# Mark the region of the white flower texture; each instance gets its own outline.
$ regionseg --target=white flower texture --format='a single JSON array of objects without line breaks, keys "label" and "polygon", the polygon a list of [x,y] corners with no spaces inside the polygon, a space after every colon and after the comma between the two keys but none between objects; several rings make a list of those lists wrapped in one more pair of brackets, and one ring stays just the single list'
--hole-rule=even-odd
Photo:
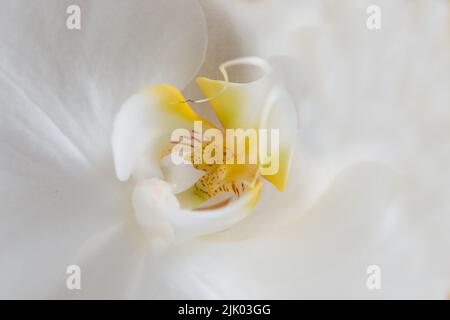
[{"label": "white flower texture", "polygon": [[[0,96],[1,102],[0,133],[0,198],[2,205],[0,212],[0,298],[172,298],[253,298],[446,298],[450,292],[450,165],[450,107],[449,2],[445,0],[427,1],[381,0],[376,2],[383,12],[381,30],[366,29],[366,8],[373,3],[365,0],[325,1],[214,0],[188,1],[179,0],[81,1],[82,27],[79,31],[66,29],[66,9],[72,1],[44,0],[39,2],[2,0],[0,14]],[[161,251],[154,251],[143,231],[132,204],[134,181],[122,182],[116,178],[110,141],[115,116],[128,97],[149,86],[167,82],[183,91],[185,98],[202,97],[193,79],[198,76],[221,79],[217,69],[224,60],[255,55],[268,60],[281,74],[298,107],[300,128],[293,157],[292,169],[284,192],[279,192],[269,184],[264,184],[259,202],[248,217],[227,230],[187,241]],[[68,265],[81,266],[83,290],[66,290],[66,269]],[[382,290],[366,289],[366,267],[377,264],[383,271]],[[243,82],[254,76],[245,71],[232,76]],[[198,104],[196,111],[211,114],[207,107]]]}]

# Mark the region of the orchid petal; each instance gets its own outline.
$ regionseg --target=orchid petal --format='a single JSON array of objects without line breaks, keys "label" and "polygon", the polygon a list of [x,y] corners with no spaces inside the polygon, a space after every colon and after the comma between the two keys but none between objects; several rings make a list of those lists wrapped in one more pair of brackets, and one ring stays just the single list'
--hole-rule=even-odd
[{"label": "orchid petal", "polygon": [[129,186],[115,180],[111,153],[110,140],[113,118],[118,106],[132,93],[147,86],[165,81],[182,88],[193,78],[203,60],[206,42],[206,27],[201,9],[196,1],[131,0],[126,2],[114,0],[81,1],[81,30],[66,29],[66,9],[70,3],[58,0],[43,0],[38,3],[23,0],[13,2],[3,1],[0,13],[0,106],[2,115],[0,119],[0,174],[2,183],[0,187],[2,256],[0,264],[0,298],[43,298],[51,296],[60,285],[65,283],[67,266],[76,263],[74,258],[82,245],[89,239],[117,224],[132,212]]},{"label": "orchid petal", "polygon": [[76,256],[71,258],[72,263],[80,267],[81,275],[81,290],[68,290],[65,281],[60,281],[59,289],[50,296],[59,299],[110,299],[127,298],[134,286],[135,280],[141,271],[140,266],[144,260],[147,249],[145,239],[136,223],[131,217],[124,219],[120,223],[100,232],[86,242],[80,247]]},{"label": "orchid petal", "polygon": [[[179,248],[175,248],[171,254],[156,261],[150,258],[145,259],[146,269],[156,268],[155,272],[142,274],[134,294],[141,297],[156,298],[159,292],[161,298],[198,299],[206,298],[221,299],[237,298],[242,299],[255,299],[330,298],[368,296],[372,293],[365,287],[365,280],[367,263],[376,263],[367,260],[364,254],[376,239],[382,226],[382,220],[396,195],[399,183],[398,178],[389,168],[375,164],[358,164],[345,170],[333,180],[316,205],[299,216],[293,216],[260,229],[253,224],[252,232],[255,236],[249,237],[245,230],[236,233],[236,228],[210,236],[207,241],[197,241],[184,244]],[[170,263],[175,257],[182,268],[177,268]],[[290,210],[295,210],[295,202],[292,201]],[[157,294],[153,288],[156,284],[160,290]],[[397,295],[402,291],[402,286],[398,286]],[[265,209],[260,208],[258,215]],[[353,259],[356,254],[359,259]]]},{"label": "orchid petal", "polygon": [[137,221],[146,231],[154,247],[162,246],[162,249],[171,242],[174,236],[174,232],[170,222],[166,219],[165,215],[167,211],[179,210],[180,207],[177,199],[171,191],[171,186],[166,182],[156,178],[155,178],[139,182],[133,193],[133,206]]},{"label": "orchid petal", "polygon": [[182,242],[197,237],[214,233],[225,230],[229,228],[244,219],[253,209],[257,202],[262,184],[261,182],[257,182],[255,186],[244,193],[239,199],[224,203],[223,207],[217,208],[217,203],[214,207],[202,208],[198,211],[194,210],[176,211],[169,212],[168,217],[173,227],[176,238],[176,242]]}]

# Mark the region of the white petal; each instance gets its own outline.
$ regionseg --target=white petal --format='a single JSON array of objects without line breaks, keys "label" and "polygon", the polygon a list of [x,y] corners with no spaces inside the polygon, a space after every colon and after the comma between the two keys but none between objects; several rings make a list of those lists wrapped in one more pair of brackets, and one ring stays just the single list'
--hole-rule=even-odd
[{"label": "white petal", "polygon": [[[147,270],[157,268],[157,272],[141,274],[141,278],[136,288],[136,296],[154,298],[158,296],[153,287],[159,286],[162,298],[195,299],[209,298],[220,299],[240,298],[245,299],[268,299],[316,297],[320,298],[348,296],[352,292],[357,296],[356,291],[352,291],[347,287],[359,289],[367,295],[368,291],[362,278],[366,276],[364,260],[353,261],[352,257],[362,254],[378,235],[382,220],[395,196],[398,182],[397,177],[387,168],[374,164],[360,164],[342,172],[323,195],[317,205],[301,215],[281,222],[270,212],[274,223],[262,227],[256,224],[240,230],[240,223],[230,230],[210,236],[207,240],[186,243],[157,261],[148,257],[145,262]],[[278,205],[286,210],[286,205],[295,206],[295,203],[284,203]],[[340,272],[338,278],[331,281],[330,277],[337,276],[336,270]],[[255,214],[260,214],[262,208],[258,205]],[[165,278],[155,277],[156,273]],[[246,224],[249,218],[241,223]]]},{"label": "white petal", "polygon": [[[285,192],[278,195],[262,194],[260,210],[229,231],[241,231],[241,236],[255,237],[260,229],[270,225],[276,203],[290,204],[288,208],[278,211],[283,217],[300,215],[317,201],[337,173],[345,167],[362,160],[386,163],[407,178],[398,191],[401,201],[387,211],[380,226],[374,226],[380,237],[366,249],[356,250],[359,238],[355,236],[354,243],[341,244],[342,250],[354,250],[354,256],[350,254],[348,260],[356,264],[350,267],[345,266],[324,272],[320,258],[317,264],[311,263],[311,273],[298,283],[296,297],[311,297],[318,296],[412,298],[447,297],[450,290],[448,244],[449,214],[448,186],[449,132],[449,80],[448,1],[423,2],[419,1],[379,1],[382,12],[382,29],[375,31],[362,28],[359,12],[365,12],[367,5],[358,0],[341,2],[313,1],[282,2],[254,1],[220,2],[221,1],[201,1],[215,39],[227,39],[209,43],[215,52],[237,55],[241,52],[256,52],[267,58],[275,54],[285,54],[298,61],[287,65],[289,84],[299,101],[302,131],[299,137],[300,155],[296,160],[296,175],[291,177]],[[360,269],[374,261],[379,262],[388,278],[388,286],[377,292],[367,290]],[[307,250],[303,245],[292,244],[286,255]],[[209,56],[203,69],[211,70],[216,64]],[[345,265],[344,258],[338,257],[329,262],[333,267],[336,263]],[[300,273],[294,268],[283,272],[293,274]],[[282,292],[286,289],[281,286],[272,290]],[[201,283],[211,284],[212,276]],[[232,293],[232,285],[223,290]],[[280,3],[289,4],[289,11]],[[232,279],[240,270],[227,277]],[[352,277],[358,278],[353,287]],[[329,252],[318,253],[328,257]],[[348,213],[335,211],[337,215]],[[240,31],[233,35],[233,29]]]},{"label": "white petal", "polygon": [[168,245],[171,242],[180,243],[201,236],[210,234],[227,229],[239,222],[246,217],[255,203],[261,184],[259,183],[253,188],[249,190],[238,199],[234,201],[228,201],[217,209],[213,208],[203,208],[197,211],[186,210],[180,209],[178,199],[171,193],[171,186],[167,183],[158,179],[150,179],[138,183],[135,189],[133,197],[133,202],[138,221],[142,227],[146,230],[150,243],[155,242],[155,247]]},{"label": "white petal", "polygon": [[133,196],[133,205],[136,218],[141,227],[144,228],[148,235],[149,240],[157,250],[159,246],[163,246],[170,244],[174,237],[174,233],[173,228],[165,216],[167,211],[172,211],[179,210],[179,203],[177,199],[171,191],[171,186],[164,181],[155,178],[153,179],[139,182],[134,191]]},{"label": "white petal", "polygon": [[[51,297],[59,299],[120,299],[127,298],[133,288],[135,281],[141,270],[141,265],[143,262],[147,251],[145,239],[143,238],[139,228],[131,219],[124,219],[122,222],[107,229],[88,240],[78,251],[76,256],[72,257],[71,263],[80,267],[81,275],[81,290],[68,290],[64,280],[59,284],[58,290],[52,293]],[[70,275],[66,274],[62,279],[66,279]]]},{"label": "white petal", "polygon": [[248,216],[252,209],[259,194],[260,184],[244,193],[239,199],[230,202],[223,207],[216,209],[209,209],[203,208],[199,211],[194,210],[190,211],[170,211],[167,215],[173,227],[176,236],[175,241],[179,243],[201,236],[213,234],[217,232],[225,230],[235,225]]},{"label": "white petal", "polygon": [[182,89],[196,73],[203,59],[206,41],[206,29],[201,10],[196,1],[150,1],[134,0],[127,2],[103,0],[86,2],[81,7],[82,26],[80,31],[66,29],[66,2],[55,0],[46,0],[37,5],[25,0],[20,0],[13,3],[3,3],[0,15],[0,36],[3,55],[0,61],[0,80],[5,91],[2,95],[2,112],[9,123],[13,117],[14,125],[24,126],[22,118],[32,119],[35,126],[45,125],[54,127],[61,138],[66,140],[68,151],[76,152],[89,157],[106,157],[110,150],[109,142],[113,118],[121,104],[132,94],[148,86],[159,83],[169,83]]},{"label": "white petal", "polygon": [[[132,209],[129,202],[129,193],[126,186],[120,186],[114,178],[106,179],[104,174],[78,170],[71,174],[70,168],[58,167],[58,163],[46,158],[39,158],[32,154],[15,155],[17,169],[12,173],[4,172],[0,173],[3,183],[0,187],[0,199],[2,203],[0,233],[2,248],[0,267],[0,279],[2,283],[0,290],[0,296],[6,298],[40,298],[52,296],[57,288],[65,284],[67,266],[75,263],[74,257],[85,241],[113,225],[123,220]],[[34,159],[38,163],[30,164],[28,159]],[[108,166],[111,172],[113,166]],[[109,202],[105,199],[115,199]]]},{"label": "white petal", "polygon": [[56,289],[66,282],[66,266],[73,264],[79,248],[88,239],[116,224],[132,212],[129,185],[119,184],[115,178],[110,143],[113,117],[121,103],[132,93],[146,86],[163,81],[184,87],[196,72],[203,59],[206,41],[206,29],[202,13],[196,1],[126,1],[83,1],[81,5],[82,29],[71,31],[66,28],[66,7],[72,3],[56,0],[45,0],[38,3],[20,0],[12,2],[4,2],[0,11],[0,99],[1,103],[0,132],[0,172],[2,183],[0,187],[1,213],[0,236],[2,240],[2,254],[0,265],[0,297],[43,298],[53,294]]}]

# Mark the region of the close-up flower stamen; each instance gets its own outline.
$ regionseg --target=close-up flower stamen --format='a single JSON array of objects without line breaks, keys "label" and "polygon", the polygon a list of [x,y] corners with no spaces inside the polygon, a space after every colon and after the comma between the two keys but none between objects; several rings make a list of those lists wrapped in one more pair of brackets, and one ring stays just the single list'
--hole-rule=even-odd
[{"label": "close-up flower stamen", "polygon": [[[223,63],[220,68],[225,80],[217,81],[199,77],[197,81],[208,98],[196,101],[197,103],[210,102],[223,128],[219,128],[197,114],[189,105],[176,88],[166,85],[158,85],[147,89],[127,101],[117,115],[112,138],[112,142],[118,179],[123,180],[121,162],[129,162],[123,158],[129,155],[120,147],[121,140],[126,141],[124,148],[132,148],[142,131],[167,143],[159,150],[153,147],[162,145],[154,143],[140,146],[141,153],[134,154],[140,164],[144,163],[143,172],[152,172],[144,166],[157,167],[159,162],[162,176],[132,175],[137,182],[157,178],[167,182],[168,192],[174,193],[173,201],[177,202],[181,210],[201,210],[204,215],[206,208],[220,212],[233,202],[240,200],[245,193],[256,193],[245,202],[241,200],[240,205],[233,210],[249,211],[249,203],[253,203],[260,190],[260,179],[278,174],[279,158],[280,152],[278,139],[280,130],[285,131],[284,136],[293,135],[282,141],[283,152],[291,150],[295,135],[296,126],[295,122],[268,123],[267,112],[282,112],[293,105],[287,94],[282,96],[283,100],[277,101],[273,93],[279,93],[280,84],[271,79],[272,73],[269,63],[260,58],[248,57]],[[236,64],[248,64],[258,65],[266,72],[265,76],[253,82],[242,84],[229,82],[226,67]],[[268,165],[257,160],[263,147],[271,151],[270,157],[277,166],[272,173],[264,175],[262,171]],[[271,137],[270,142],[254,139],[258,137],[257,133],[267,129],[276,130],[277,135]],[[287,179],[290,156],[284,156],[281,160],[282,179]],[[132,117],[140,108],[151,114],[152,120]],[[225,218],[223,228],[205,229],[202,235],[231,227],[229,220]],[[247,125],[243,118],[240,123],[246,127],[235,127],[234,119],[244,116],[251,118]],[[158,127],[144,128],[155,121],[165,122],[165,126],[158,133]],[[281,189],[286,181],[269,180]],[[162,204],[159,219],[168,219]],[[254,90],[262,85],[267,89],[268,94]],[[197,217],[193,211],[190,217],[195,221]],[[229,212],[225,216],[233,217],[235,213]],[[174,155],[183,161],[173,161]],[[126,125],[126,132],[123,127],[131,119],[135,119]],[[149,207],[148,214],[155,214]],[[169,136],[167,128],[173,128]],[[130,167],[128,172],[133,172],[134,168]],[[155,155],[148,153],[149,148]],[[161,160],[156,157],[162,154]],[[236,223],[240,220],[231,219]]]}]

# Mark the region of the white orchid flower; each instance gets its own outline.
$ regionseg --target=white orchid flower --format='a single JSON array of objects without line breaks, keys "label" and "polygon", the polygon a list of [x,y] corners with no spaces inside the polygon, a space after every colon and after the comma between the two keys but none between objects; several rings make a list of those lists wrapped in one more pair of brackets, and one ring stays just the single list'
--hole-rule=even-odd
[{"label": "white orchid flower", "polygon": [[[78,1],[81,12],[81,29],[69,30],[66,25],[70,1],[44,0],[37,2],[0,0],[0,96],[1,102],[0,209],[0,298],[200,298],[444,298],[450,293],[449,146],[449,71],[448,1],[378,1],[382,11],[382,29],[372,32],[365,27],[367,1],[262,1],[112,0]],[[262,165],[223,168],[233,179],[211,178],[211,172],[193,163],[173,164],[170,140],[173,129],[193,129],[194,119],[209,128],[280,128],[280,170],[274,176],[261,174]],[[221,70],[235,64],[257,64],[264,73],[243,83],[216,73],[226,60]],[[68,289],[68,267],[76,265],[81,271],[81,289]],[[373,290],[367,284],[371,265],[381,269],[381,288]],[[200,182],[208,178],[211,188],[202,189]],[[210,103],[191,103],[195,97]],[[206,98],[199,98],[198,85]]]}]

